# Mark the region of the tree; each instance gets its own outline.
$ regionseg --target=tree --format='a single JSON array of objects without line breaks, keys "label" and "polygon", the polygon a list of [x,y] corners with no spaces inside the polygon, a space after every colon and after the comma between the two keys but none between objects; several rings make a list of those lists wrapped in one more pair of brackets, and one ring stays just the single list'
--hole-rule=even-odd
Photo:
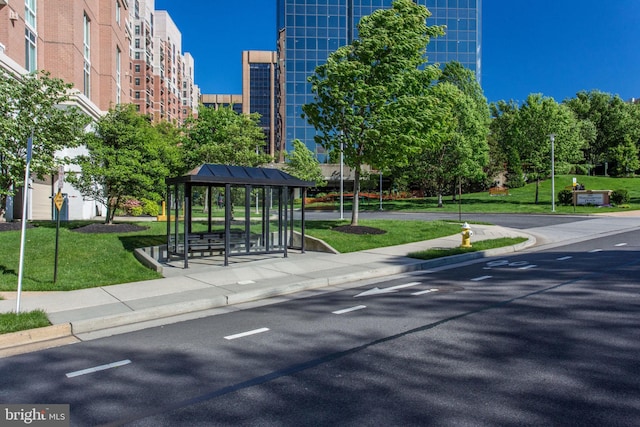
[{"label": "tree", "polygon": [[414,104],[410,98],[416,93],[421,94],[430,83],[438,77],[439,71],[435,66],[426,66],[425,51],[430,38],[444,33],[441,27],[427,27],[426,20],[430,15],[428,10],[410,0],[395,0],[391,9],[380,9],[361,19],[357,27],[358,39],[332,53],[325,64],[318,66],[309,80],[315,98],[313,102],[303,106],[303,117],[319,131],[314,140],[327,149],[344,153],[344,162],[354,170],[354,194],[351,224],[358,225],[358,200],[362,167],[365,163],[378,170],[386,170],[394,166],[406,165],[413,154],[418,151],[420,139],[408,131],[416,122],[411,111],[406,109]]},{"label": "tree", "polygon": [[[590,165],[596,165],[620,159],[618,155],[611,157],[616,153],[628,152],[631,148],[630,143],[637,145],[640,138],[640,109],[637,105],[625,103],[619,96],[598,91],[582,92],[577,93],[576,97],[565,101],[566,105],[575,113],[579,120],[592,123],[587,128],[595,128],[595,136],[591,136],[588,144],[585,148],[585,154]],[[626,168],[631,165],[627,163],[624,167],[613,166],[612,174],[620,173],[625,174]]]},{"label": "tree", "polygon": [[175,145],[151,124],[150,118],[135,111],[135,105],[119,105],[112,109],[95,123],[95,130],[86,134],[84,141],[88,154],[79,156],[74,160],[80,166],[80,173],[69,174],[68,181],[85,196],[91,197],[107,206],[106,223],[112,223],[116,209],[127,196],[133,196],[137,198],[145,198],[159,202],[166,189],[165,180],[169,175],[177,157]]},{"label": "tree", "polygon": [[493,118],[490,125],[489,143],[491,167],[495,173],[505,172],[506,176],[506,186],[513,188],[522,187],[525,183],[522,163],[516,145],[512,143],[516,138],[515,124],[519,108],[516,102],[512,100],[508,102],[502,100],[490,105],[490,111]]},{"label": "tree", "polygon": [[293,141],[294,151],[291,153],[286,153],[285,156],[287,162],[283,169],[291,175],[303,180],[315,182],[317,188],[326,185],[326,180],[325,180],[317,160],[314,156],[312,151],[308,149],[303,142],[297,139]]},{"label": "tree", "polygon": [[572,164],[577,163],[584,159],[582,151],[584,141],[580,125],[574,114],[568,107],[540,94],[530,94],[517,111],[512,111],[508,117],[511,122],[512,129],[503,136],[502,144],[510,155],[509,160],[520,164],[527,180],[536,180],[535,204],[539,202],[539,184],[540,180],[550,175],[552,163],[550,134],[555,134],[555,142],[554,163],[556,170],[560,172],[568,172]]},{"label": "tree", "polygon": [[81,113],[78,109],[64,104],[70,99],[66,92],[72,87],[61,80],[52,78],[47,73],[31,74],[17,78],[0,71],[0,218],[4,218],[7,197],[14,195],[16,189],[23,186],[26,163],[28,138],[33,135],[33,144],[30,171],[40,179],[53,174],[57,169],[57,163],[62,164],[66,159],[56,157],[56,153],[64,149],[78,146],[85,128],[90,121],[89,117]]},{"label": "tree", "polygon": [[263,152],[265,134],[258,124],[259,114],[246,115],[237,113],[230,107],[216,109],[212,107],[201,107],[197,118],[189,118],[185,124],[185,135],[182,145],[186,168],[191,169],[205,163],[214,163],[244,166],[257,166],[269,162],[271,158]]},{"label": "tree", "polygon": [[490,114],[488,104],[481,87],[472,71],[463,67],[459,62],[453,61],[445,64],[439,83],[450,83],[459,89],[464,97],[455,112],[458,132],[469,147],[469,153],[463,157],[461,167],[456,178],[460,180],[481,181],[486,178],[485,168],[489,163],[489,153],[488,138],[490,122]]}]

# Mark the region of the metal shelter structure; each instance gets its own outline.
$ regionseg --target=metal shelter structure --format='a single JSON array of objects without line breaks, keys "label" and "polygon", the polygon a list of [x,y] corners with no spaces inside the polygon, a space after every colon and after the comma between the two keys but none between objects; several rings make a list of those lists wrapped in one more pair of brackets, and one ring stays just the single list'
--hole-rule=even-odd
[{"label": "metal shelter structure", "polygon": [[[278,169],[210,164],[204,164],[185,175],[166,179],[167,189],[167,246],[169,258],[184,259],[184,268],[188,268],[189,258],[199,253],[203,256],[223,255],[226,267],[230,256],[258,254],[283,253],[287,258],[287,249],[299,249],[304,252],[305,197],[307,188],[312,187],[315,183],[298,179]],[[300,246],[294,248],[294,197],[297,190],[301,199]]]}]

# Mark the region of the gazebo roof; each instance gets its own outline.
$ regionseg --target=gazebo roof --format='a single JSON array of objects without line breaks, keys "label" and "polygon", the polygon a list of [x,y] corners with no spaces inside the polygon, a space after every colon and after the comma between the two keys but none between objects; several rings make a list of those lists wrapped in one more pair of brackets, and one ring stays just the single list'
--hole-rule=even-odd
[{"label": "gazebo roof", "polygon": [[272,168],[266,168],[224,165],[220,164],[203,164],[183,176],[172,178],[167,178],[165,181],[168,185],[185,183],[206,185],[211,184],[254,185],[290,187],[312,187],[316,184],[311,181],[305,181],[297,178],[278,169]]}]

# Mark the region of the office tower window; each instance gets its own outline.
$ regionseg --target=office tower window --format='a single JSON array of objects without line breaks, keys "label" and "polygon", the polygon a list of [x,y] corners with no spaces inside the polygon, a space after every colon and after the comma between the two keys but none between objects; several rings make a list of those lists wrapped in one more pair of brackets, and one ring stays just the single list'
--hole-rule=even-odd
[{"label": "office tower window", "polygon": [[91,40],[90,39],[90,21],[87,15],[84,13],[83,24],[83,35],[84,57],[84,85],[83,92],[85,96],[90,97],[91,92],[90,87],[91,80],[90,79],[91,70],[90,53]]},{"label": "office tower window", "polygon": [[117,0],[115,2],[115,19],[117,24],[120,25],[121,21],[121,7],[120,2],[121,1]]},{"label": "office tower window", "polygon": [[25,31],[25,67],[29,72],[33,72],[37,70],[37,41],[36,10],[36,0],[25,0],[25,20],[26,24]]},{"label": "office tower window", "polygon": [[116,47],[116,68],[115,72],[116,80],[116,104],[120,104],[121,102],[121,51],[119,47]]},{"label": "office tower window", "polygon": [[251,113],[257,112],[261,115],[259,125],[266,131],[269,129],[271,112],[271,64],[267,63],[252,63],[250,66],[250,107]]}]

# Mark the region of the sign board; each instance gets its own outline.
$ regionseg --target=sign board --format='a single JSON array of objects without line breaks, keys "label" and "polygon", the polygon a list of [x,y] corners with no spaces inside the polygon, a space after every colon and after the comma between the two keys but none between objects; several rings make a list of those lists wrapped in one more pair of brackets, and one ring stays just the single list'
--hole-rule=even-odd
[{"label": "sign board", "polygon": [[61,192],[59,190],[58,192],[54,197],[54,203],[58,212],[60,211],[62,207],[64,202],[64,198]]}]

